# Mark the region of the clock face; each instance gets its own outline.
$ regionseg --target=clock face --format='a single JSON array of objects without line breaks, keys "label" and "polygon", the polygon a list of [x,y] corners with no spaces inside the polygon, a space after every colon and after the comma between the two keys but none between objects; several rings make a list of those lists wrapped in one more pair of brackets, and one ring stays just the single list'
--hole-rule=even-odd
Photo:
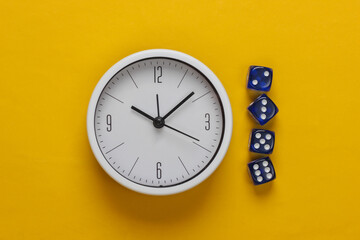
[{"label": "clock face", "polygon": [[97,151],[102,153],[96,158],[101,158],[102,164],[107,164],[106,168],[111,167],[112,175],[116,175],[116,179],[123,178],[119,182],[130,181],[132,186],[136,185],[148,188],[169,188],[189,182],[208,168],[216,157],[223,143],[226,122],[223,103],[218,91],[206,75],[190,64],[175,58],[161,56],[144,58],[128,63],[109,76],[106,83],[101,87],[91,114],[92,120],[93,136],[96,141]]}]

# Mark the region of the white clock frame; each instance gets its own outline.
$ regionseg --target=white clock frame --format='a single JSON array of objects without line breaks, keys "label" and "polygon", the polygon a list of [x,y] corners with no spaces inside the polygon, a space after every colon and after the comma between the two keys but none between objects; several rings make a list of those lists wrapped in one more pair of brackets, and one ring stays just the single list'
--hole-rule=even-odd
[{"label": "white clock frame", "polygon": [[[222,161],[226,153],[231,140],[233,120],[231,107],[229,99],[225,90],[219,79],[216,76],[208,67],[198,60],[186,54],[177,51],[164,49],[152,49],[135,53],[122,59],[110,68],[102,77],[96,86],[91,97],[87,114],[87,132],[91,148],[97,160],[101,166],[115,181],[128,188],[137,192],[152,195],[168,195],[183,192],[196,186],[210,176],[217,168]],[[154,187],[141,185],[131,181],[121,175],[112,168],[101,152],[96,139],[94,125],[95,121],[94,119],[97,102],[105,86],[116,73],[132,63],[145,59],[155,57],[163,57],[181,61],[193,67],[202,73],[212,84],[218,95],[223,106],[224,122],[224,133],[222,141],[216,155],[207,167],[200,173],[186,182],[171,186],[163,187]]]}]

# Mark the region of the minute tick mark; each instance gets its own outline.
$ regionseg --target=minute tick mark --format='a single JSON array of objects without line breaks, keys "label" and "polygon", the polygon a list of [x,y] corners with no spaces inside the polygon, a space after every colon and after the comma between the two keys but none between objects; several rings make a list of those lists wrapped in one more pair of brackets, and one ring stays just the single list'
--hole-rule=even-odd
[{"label": "minute tick mark", "polygon": [[137,163],[139,159],[139,158],[138,156],[130,171],[128,174],[128,176],[129,176]]},{"label": "minute tick mark", "polygon": [[178,85],[177,88],[179,88],[179,86],[180,86],[188,71],[188,69],[187,69],[181,80]]},{"label": "minute tick mark", "polygon": [[137,89],[138,87],[132,76],[128,70],[126,70],[130,77],[136,87]]},{"label": "minute tick mark", "polygon": [[105,93],[105,94],[120,102],[123,103],[124,103],[124,102],[117,98],[113,96],[106,92]]},{"label": "minute tick mark", "polygon": [[179,156],[178,157],[178,158],[184,168],[188,174],[189,175],[190,175],[184,164]]},{"label": "minute tick mark", "polygon": [[193,103],[206,95],[212,91],[208,91],[208,92],[204,94],[192,101],[192,103]]},{"label": "minute tick mark", "polygon": [[194,144],[207,151],[211,153],[211,151],[204,147],[200,145],[195,142],[193,142]]},{"label": "minute tick mark", "polygon": [[[107,154],[116,149],[124,144],[124,142],[122,142],[122,143],[113,148],[106,152],[106,154]],[[99,136],[100,136],[100,135],[99,134]]]}]

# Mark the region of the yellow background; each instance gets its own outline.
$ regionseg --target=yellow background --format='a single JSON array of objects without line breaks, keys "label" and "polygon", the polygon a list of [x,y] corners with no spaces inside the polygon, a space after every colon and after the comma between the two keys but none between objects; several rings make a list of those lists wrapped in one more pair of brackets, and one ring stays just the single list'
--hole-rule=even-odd
[{"label": "yellow background", "polygon": [[[263,239],[360,239],[360,127],[360,1],[303,0],[299,1],[259,1],[255,0],[229,1],[133,1],[106,0],[12,1],[0,0],[0,110],[0,160],[0,239]],[[86,133],[86,114],[88,102],[96,83],[109,67],[124,57],[135,52],[152,48],[167,48],[184,52],[197,58],[215,72],[227,90],[233,108],[234,124],[232,141],[226,157],[216,172],[201,185],[185,193],[164,197],[145,196],[126,189],[115,182],[98,165],[89,146]],[[248,153],[247,147],[250,130],[256,126],[245,109],[254,97],[245,89],[247,69],[252,64],[271,66],[274,70],[274,82],[269,94],[281,111],[268,127],[276,131],[276,146],[272,157],[278,177],[272,184],[254,187],[247,173],[247,162],[257,157]]]}]

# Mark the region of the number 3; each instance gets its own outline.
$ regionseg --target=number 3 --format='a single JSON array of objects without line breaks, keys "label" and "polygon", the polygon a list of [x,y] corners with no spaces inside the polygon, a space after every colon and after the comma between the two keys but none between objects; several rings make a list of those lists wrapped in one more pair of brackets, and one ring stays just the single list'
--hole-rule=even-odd
[{"label": "number 3", "polygon": [[205,130],[208,130],[206,131],[210,130],[210,115],[211,114],[207,113],[205,115]]}]

